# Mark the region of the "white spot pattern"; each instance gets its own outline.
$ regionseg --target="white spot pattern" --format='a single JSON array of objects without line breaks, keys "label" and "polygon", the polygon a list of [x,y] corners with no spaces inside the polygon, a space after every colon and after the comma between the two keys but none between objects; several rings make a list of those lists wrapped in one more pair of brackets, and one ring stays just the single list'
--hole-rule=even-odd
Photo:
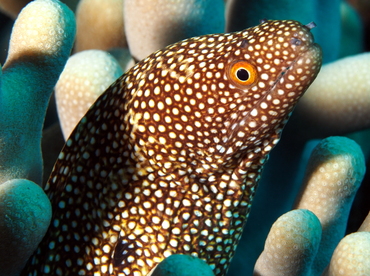
[{"label": "white spot pattern", "polygon": [[[191,254],[205,260],[213,269],[216,275],[225,275],[244,225],[261,171],[268,154],[278,141],[282,129],[296,102],[317,75],[321,64],[321,53],[308,29],[295,21],[266,21],[260,25],[237,33],[208,35],[189,39],[172,45],[151,55],[139,63],[114,83],[96,102],[71,135],[60,155],[46,188],[54,209],[53,219],[49,230],[23,275],[71,275],[145,275],[165,257],[175,253]],[[230,72],[241,59],[255,69],[254,82],[246,85]],[[293,39],[302,43],[292,43]]]}]

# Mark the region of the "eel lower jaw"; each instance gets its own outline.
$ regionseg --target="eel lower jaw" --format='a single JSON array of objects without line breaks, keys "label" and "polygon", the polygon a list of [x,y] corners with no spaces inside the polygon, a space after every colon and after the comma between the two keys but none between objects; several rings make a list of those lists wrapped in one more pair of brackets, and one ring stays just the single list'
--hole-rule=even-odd
[{"label": "eel lower jaw", "polygon": [[[272,96],[275,100],[274,92],[281,90],[288,91],[297,92],[293,97],[297,102],[314,80],[319,72],[321,67],[321,49],[319,45],[315,43],[309,45],[308,49],[300,53],[294,61],[288,66],[283,69],[277,79],[263,98],[264,101],[268,96]],[[293,76],[296,83],[300,82],[300,87],[305,87],[305,89],[296,88],[292,87],[287,87],[287,83],[289,82],[289,79],[293,79]],[[276,98],[285,97],[285,95],[280,95],[279,91],[276,95]],[[311,66],[313,62],[314,66]],[[290,109],[293,109],[292,105]]]},{"label": "eel lower jaw", "polygon": [[300,65],[300,61],[303,59],[307,61],[310,60],[318,60],[316,68],[318,69],[316,75],[312,80],[313,81],[316,77],[320,69],[321,65],[321,57],[322,53],[321,48],[317,43],[312,43],[308,48],[306,51],[304,51],[298,55],[296,59],[289,65],[288,66],[283,68],[275,82],[271,85],[271,87],[266,95],[270,95],[270,91],[274,90],[276,86],[281,80],[287,72],[293,70],[295,66]]}]

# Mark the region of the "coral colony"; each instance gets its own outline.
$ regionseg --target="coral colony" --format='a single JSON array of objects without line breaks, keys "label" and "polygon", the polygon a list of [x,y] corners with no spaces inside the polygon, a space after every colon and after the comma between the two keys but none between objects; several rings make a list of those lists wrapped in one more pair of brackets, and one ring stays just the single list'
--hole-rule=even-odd
[{"label": "coral colony", "polygon": [[[346,233],[349,212],[365,173],[365,164],[370,152],[365,130],[356,134],[356,142],[342,135],[369,128],[370,93],[369,56],[363,49],[362,24],[355,10],[346,1],[326,0],[317,5],[312,1],[174,0],[86,0],[61,2],[56,0],[0,0],[0,9],[14,20],[7,57],[0,70],[0,275],[256,275],[370,275],[370,215],[351,233]],[[54,90],[59,119],[52,128],[43,130],[47,107]],[[270,151],[276,144],[286,123],[280,143],[271,153],[270,160],[264,165]],[[66,147],[52,145],[64,136]],[[47,141],[50,131],[59,128],[63,129]],[[42,159],[42,151],[56,156]],[[306,92],[287,121],[296,103],[308,87]],[[321,46],[323,63],[320,74],[321,52],[315,42]],[[43,174],[50,177],[46,184],[42,182]],[[52,174],[47,168],[57,162]],[[257,182],[259,186],[252,204]]]}]

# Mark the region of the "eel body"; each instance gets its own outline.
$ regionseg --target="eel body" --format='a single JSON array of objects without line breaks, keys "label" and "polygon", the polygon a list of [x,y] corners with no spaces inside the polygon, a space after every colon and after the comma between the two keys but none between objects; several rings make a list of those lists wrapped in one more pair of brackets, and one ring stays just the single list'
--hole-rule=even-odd
[{"label": "eel body", "polygon": [[235,33],[206,35],[181,41],[156,52],[140,62],[115,82],[93,105],[66,142],[45,189],[52,203],[53,215],[49,230],[21,275],[132,275],[136,276],[145,275],[162,260],[172,254],[190,254],[205,260],[217,275],[225,275],[242,232],[262,169],[270,151],[278,141],[282,130],[297,101],[315,78],[321,66],[321,49],[313,40],[309,25],[305,26],[295,21],[264,21],[260,25]]}]

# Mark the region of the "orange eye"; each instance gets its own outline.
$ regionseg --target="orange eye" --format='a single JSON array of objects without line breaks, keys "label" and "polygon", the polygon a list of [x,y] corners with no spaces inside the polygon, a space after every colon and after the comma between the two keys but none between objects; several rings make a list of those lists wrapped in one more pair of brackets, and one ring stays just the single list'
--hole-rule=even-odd
[{"label": "orange eye", "polygon": [[235,83],[233,84],[240,86],[240,85],[244,86],[248,86],[255,83],[257,80],[257,71],[255,67],[250,63],[246,61],[238,61],[236,62],[231,64],[231,66],[229,70],[229,75],[230,79]]}]

